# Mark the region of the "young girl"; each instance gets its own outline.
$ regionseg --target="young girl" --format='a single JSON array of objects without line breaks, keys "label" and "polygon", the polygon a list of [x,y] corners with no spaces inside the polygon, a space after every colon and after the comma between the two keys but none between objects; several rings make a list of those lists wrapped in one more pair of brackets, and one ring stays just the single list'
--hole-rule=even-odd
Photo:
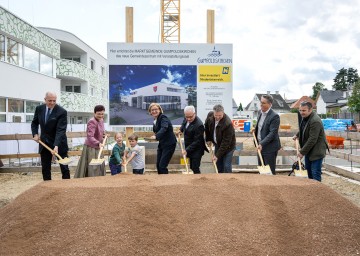
[{"label": "young girl", "polygon": [[121,173],[121,165],[123,165],[125,161],[124,150],[125,152],[125,145],[123,142],[123,136],[121,132],[119,132],[115,134],[114,138],[116,142],[116,143],[113,148],[112,153],[109,160],[109,164],[111,172],[111,175],[115,175]]},{"label": "young girl", "polygon": [[133,134],[129,136],[128,139],[130,146],[129,152],[127,154],[128,159],[127,163],[131,162],[131,163],[133,170],[133,174],[144,174],[145,163],[144,162],[140,146],[136,143],[138,143],[138,136],[135,134]]}]

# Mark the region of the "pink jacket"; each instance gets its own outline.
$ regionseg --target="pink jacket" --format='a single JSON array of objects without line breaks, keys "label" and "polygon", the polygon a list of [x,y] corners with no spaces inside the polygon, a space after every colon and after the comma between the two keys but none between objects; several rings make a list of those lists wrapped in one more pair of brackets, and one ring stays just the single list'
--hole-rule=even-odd
[{"label": "pink jacket", "polygon": [[96,120],[94,117],[90,119],[87,124],[87,136],[85,141],[85,145],[86,145],[93,148],[99,148],[99,143],[103,142],[103,135],[105,131],[104,124],[103,120],[101,121]]}]

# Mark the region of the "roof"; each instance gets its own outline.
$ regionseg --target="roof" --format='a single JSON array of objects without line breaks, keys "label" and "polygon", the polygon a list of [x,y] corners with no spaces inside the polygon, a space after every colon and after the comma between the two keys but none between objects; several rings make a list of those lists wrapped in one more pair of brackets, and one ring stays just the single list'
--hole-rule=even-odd
[{"label": "roof", "polygon": [[338,90],[334,91],[330,90],[322,90],[321,92],[320,90],[320,95],[325,103],[335,103],[338,101],[336,100],[343,96],[343,91]]},{"label": "roof", "polygon": [[326,106],[326,108],[331,108],[342,107],[347,105],[347,103],[337,103],[333,104]]},{"label": "roof", "polygon": [[292,104],[298,100],[296,99],[285,99],[285,102],[288,104]]},{"label": "roof", "polygon": [[232,99],[232,108],[238,108],[238,106],[235,101],[236,100]]},{"label": "roof", "polygon": [[304,101],[311,102],[314,108],[316,108],[316,104],[315,101],[308,96],[303,96],[295,102],[289,107],[292,109],[298,109],[300,105],[300,103]]},{"label": "roof", "polygon": [[[273,109],[280,109],[289,110],[290,112],[290,107],[288,105],[285,101],[280,94],[270,94],[273,98],[273,103],[271,107]],[[265,95],[263,94],[256,94],[256,95],[260,101],[262,95]]]}]

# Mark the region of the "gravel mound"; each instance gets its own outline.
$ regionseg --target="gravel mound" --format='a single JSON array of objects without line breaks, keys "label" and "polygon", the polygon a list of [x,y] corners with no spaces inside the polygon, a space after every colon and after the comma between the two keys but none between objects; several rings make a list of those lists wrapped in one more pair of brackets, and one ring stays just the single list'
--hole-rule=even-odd
[{"label": "gravel mound", "polygon": [[193,175],[138,175],[123,174],[114,176],[42,182],[18,196],[14,201],[0,209],[0,255],[302,255],[356,255],[360,253],[360,208],[356,206],[323,184],[311,180],[285,176],[273,176],[228,174],[222,175],[211,174]]}]

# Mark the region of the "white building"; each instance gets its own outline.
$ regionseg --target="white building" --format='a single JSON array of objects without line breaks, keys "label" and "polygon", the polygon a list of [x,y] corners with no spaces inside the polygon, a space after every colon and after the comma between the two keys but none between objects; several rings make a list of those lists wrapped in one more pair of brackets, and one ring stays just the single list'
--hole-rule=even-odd
[{"label": "white building", "polygon": [[[0,130],[0,134],[31,133],[30,124],[33,118],[35,107],[43,103],[46,91],[57,92],[59,104],[68,110],[68,130],[83,131],[89,118],[93,116],[94,105],[103,104],[108,112],[109,107],[108,98],[108,85],[107,60],[74,35],[61,30],[46,28],[36,28],[7,10],[0,6]],[[20,146],[13,141],[1,141],[0,154],[36,152],[37,144],[31,141],[21,141]],[[78,126],[72,124],[79,124]]]},{"label": "white building", "polygon": [[188,95],[183,87],[176,85],[160,82],[150,85],[131,91],[130,95],[122,97],[122,99],[126,105],[133,107],[144,109],[148,109],[149,105],[153,102],[159,103],[164,110],[183,109],[187,106],[188,102]]}]

